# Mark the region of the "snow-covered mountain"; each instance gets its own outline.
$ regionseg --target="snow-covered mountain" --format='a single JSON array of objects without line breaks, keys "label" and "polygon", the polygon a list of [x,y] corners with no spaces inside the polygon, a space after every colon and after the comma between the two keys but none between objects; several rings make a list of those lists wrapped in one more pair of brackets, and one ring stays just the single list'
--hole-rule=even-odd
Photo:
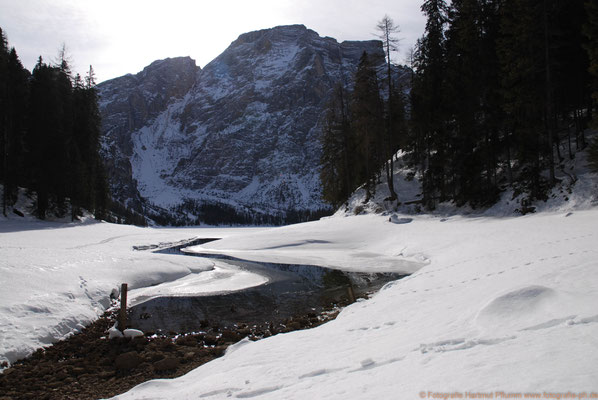
[{"label": "snow-covered mountain", "polygon": [[320,196],[319,169],[321,124],[331,91],[337,82],[350,86],[361,55],[366,50],[379,64],[385,61],[380,41],[354,41],[338,43],[334,38],[323,37],[301,25],[279,27],[243,34],[218,57],[201,69],[188,57],[156,61],[136,75],[128,75],[99,84],[104,137],[103,149],[112,181],[113,197],[138,211],[159,210],[167,215],[176,206],[209,202],[275,216],[288,210],[305,211],[325,208]]}]

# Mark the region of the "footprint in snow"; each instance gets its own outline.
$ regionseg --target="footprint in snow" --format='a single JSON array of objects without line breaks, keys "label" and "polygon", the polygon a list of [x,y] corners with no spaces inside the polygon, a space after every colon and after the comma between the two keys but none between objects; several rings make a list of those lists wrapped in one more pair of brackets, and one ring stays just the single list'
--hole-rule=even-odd
[{"label": "footprint in snow", "polygon": [[268,387],[250,391],[239,393],[235,396],[238,398],[250,398],[259,396],[273,392],[281,389],[284,386],[278,385],[276,386]]},{"label": "footprint in snow", "polygon": [[523,331],[532,331],[545,329],[556,326],[561,324],[566,323],[570,325],[574,324],[573,320],[577,315],[571,315],[563,318],[552,319],[548,321],[538,324],[521,329]]},{"label": "footprint in snow", "polygon": [[234,388],[225,388],[227,389],[222,389],[204,393],[204,394],[199,395],[199,398],[205,398],[219,395],[226,394],[227,397],[231,397],[234,392],[238,392],[242,389]]},{"label": "footprint in snow", "polygon": [[321,369],[315,370],[299,376],[299,379],[301,379],[325,375],[341,371],[347,368],[335,368],[331,369],[327,368],[325,368]]},{"label": "footprint in snow", "polygon": [[376,361],[370,358],[363,359],[360,363],[360,367],[349,371],[350,372],[357,372],[366,370],[376,368],[387,365],[393,363],[398,362],[403,360],[403,357],[395,357],[397,358],[392,358],[382,361]]},{"label": "footprint in snow", "polygon": [[481,345],[492,345],[499,344],[517,337],[513,336],[505,336],[507,337],[491,338],[476,338],[467,340],[463,338],[452,339],[426,344],[420,344],[419,351],[423,354],[434,352],[441,352],[439,353],[461,350],[466,350]]}]

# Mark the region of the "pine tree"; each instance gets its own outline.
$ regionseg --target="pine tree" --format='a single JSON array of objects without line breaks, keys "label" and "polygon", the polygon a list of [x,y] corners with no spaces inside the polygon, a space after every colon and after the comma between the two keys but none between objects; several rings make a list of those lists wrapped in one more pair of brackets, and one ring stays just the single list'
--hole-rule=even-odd
[{"label": "pine tree", "polygon": [[352,157],[354,157],[349,110],[349,96],[340,82],[334,89],[333,96],[329,104],[322,137],[322,149],[320,178],[322,185],[323,199],[336,208],[346,201],[355,187],[352,168]]},{"label": "pine tree", "polygon": [[444,201],[447,195],[445,184],[446,178],[446,158],[448,151],[445,123],[445,108],[441,97],[445,76],[445,27],[447,20],[447,7],[444,0],[426,0],[422,6],[422,11],[427,17],[424,36],[417,42],[414,61],[415,72],[411,94],[412,114],[412,129],[411,148],[414,152],[414,161],[419,164],[422,172],[423,202],[428,208],[434,208],[437,200]]},{"label": "pine tree", "polygon": [[[594,126],[598,126],[598,110],[596,110],[598,103],[598,4],[594,1],[588,0],[585,4],[585,9],[587,13],[587,21],[583,28],[583,32],[588,39],[584,46],[589,59],[589,65],[588,70],[592,77],[592,95],[593,103],[589,110],[595,109],[593,122]],[[590,165],[594,171],[598,172],[598,140],[595,139],[590,145],[588,152]]]},{"label": "pine tree", "polygon": [[37,193],[36,215],[44,219],[50,206],[56,206],[58,213],[64,213],[66,206],[65,200],[70,197],[72,208],[72,219],[76,218],[83,207],[95,212],[98,218],[104,216],[109,203],[107,178],[100,155],[100,141],[101,123],[94,72],[91,65],[84,82],[80,76],[72,77],[65,45],[61,49],[55,65],[47,65],[40,56],[31,74],[23,68],[14,48],[8,51],[8,44],[0,28],[0,157],[0,176],[3,187],[3,213],[16,194],[17,188],[23,186]]},{"label": "pine tree", "polygon": [[[572,138],[572,132],[575,136],[575,143],[578,150],[585,147],[585,137],[584,133],[588,120],[588,113],[591,108],[591,95],[588,54],[585,48],[590,42],[583,32],[583,28],[587,23],[587,14],[583,2],[578,0],[571,2],[558,2],[556,23],[557,39],[558,46],[554,48],[553,53],[556,61],[554,70],[555,116],[561,119],[557,131],[565,130],[567,134],[567,152],[570,160],[574,157]],[[559,136],[555,135],[558,150]],[[572,125],[575,129],[567,129]],[[559,159],[563,158],[559,154]]]},{"label": "pine tree", "polygon": [[1,28],[0,30],[0,155],[1,159],[0,166],[0,175],[2,179],[3,190],[2,201],[2,213],[6,215],[8,205],[15,202],[18,187],[20,183],[24,183],[23,169],[23,161],[24,149],[23,140],[25,129],[26,113],[27,85],[28,73],[23,67],[14,48],[8,49],[8,43]]},{"label": "pine tree", "polygon": [[395,121],[399,116],[392,115],[397,109],[394,103],[400,101],[400,99],[394,99],[395,90],[393,88],[392,68],[391,57],[391,51],[397,51],[398,47],[399,39],[394,35],[400,31],[399,28],[389,16],[385,15],[383,19],[378,23],[377,28],[379,32],[378,37],[382,40],[386,55],[386,81],[387,103],[385,119],[386,119],[386,130],[385,157],[387,160],[385,163],[387,183],[390,195],[387,200],[392,201],[399,200],[394,187],[394,155],[397,149],[397,141],[394,136],[398,131],[395,127],[395,123],[400,125],[400,121]]},{"label": "pine tree", "polygon": [[0,156],[2,161],[0,164],[0,170],[2,178],[3,187],[2,206],[2,211],[4,216],[7,216],[8,190],[8,138],[7,115],[6,115],[8,99],[8,92],[7,88],[8,84],[8,44],[1,27],[0,29],[0,133],[1,137],[0,146]]},{"label": "pine tree", "polygon": [[76,85],[74,94],[76,99],[75,120],[75,129],[77,152],[82,156],[82,175],[85,180],[81,183],[82,191],[82,206],[95,212],[97,217],[103,215],[107,206],[107,184],[103,164],[99,154],[100,150],[101,119],[98,107],[98,98],[93,69],[91,66],[85,78],[85,85]]},{"label": "pine tree", "polygon": [[54,160],[56,171],[56,175],[53,180],[54,186],[53,190],[56,195],[56,201],[58,206],[63,208],[65,199],[70,196],[70,175],[75,162],[71,158],[71,153],[69,150],[75,141],[74,122],[73,118],[75,106],[70,65],[66,60],[65,50],[64,46],[60,54],[60,64],[53,67],[57,71],[55,81],[57,92],[56,104],[59,115],[58,121],[59,125],[55,127],[55,136],[53,141],[55,152],[59,158]]},{"label": "pine tree", "polygon": [[545,106],[546,83],[545,64],[545,36],[542,4],[532,0],[515,0],[504,3],[502,8],[501,35],[498,44],[499,56],[502,68],[502,83],[505,100],[504,106],[508,127],[512,133],[509,139],[509,145],[514,149],[519,169],[515,182],[533,199],[543,198],[546,184],[541,174],[543,168],[542,155],[546,155],[546,142]]},{"label": "pine tree", "polygon": [[598,112],[596,108],[598,104],[598,5],[595,1],[587,0],[585,3],[585,8],[587,15],[587,21],[583,27],[583,32],[588,39],[585,45],[589,60],[588,72],[593,76],[592,87],[592,93],[593,103],[590,109],[596,110],[594,116],[594,124],[598,127],[598,119],[596,116]]},{"label": "pine tree", "polygon": [[495,144],[497,137],[495,116],[493,110],[496,106],[492,95],[498,88],[498,66],[496,58],[491,55],[496,51],[493,44],[495,39],[492,20],[496,20],[496,13],[489,10],[479,0],[456,0],[452,2],[449,14],[449,28],[447,32],[446,77],[442,96],[446,105],[446,126],[450,156],[447,156],[447,187],[451,193],[451,197],[460,205],[468,202],[473,206],[488,204],[495,200],[497,193],[495,172],[496,168],[496,148]]},{"label": "pine tree", "polygon": [[587,151],[588,153],[588,160],[589,166],[594,172],[598,173],[598,140],[595,139],[589,146]]},{"label": "pine tree", "polygon": [[26,112],[28,92],[28,81],[29,73],[24,68],[14,48],[12,48],[9,55],[8,62],[8,83],[7,88],[8,100],[6,110],[7,122],[7,130],[8,136],[6,144],[6,165],[7,178],[5,188],[10,198],[11,203],[15,200],[19,183],[24,184],[26,178],[23,172],[23,167],[25,152],[24,143],[24,139],[26,131]]},{"label": "pine tree", "polygon": [[30,161],[33,187],[37,193],[37,213],[39,218],[45,218],[46,212],[51,201],[60,208],[64,208],[64,202],[69,192],[69,167],[71,162],[69,148],[72,137],[72,90],[71,81],[64,67],[53,67],[43,63],[41,56],[33,71],[31,82],[31,98],[29,104],[29,125],[27,143],[30,150]]},{"label": "pine tree", "polygon": [[356,146],[357,158],[355,164],[355,176],[359,182],[365,182],[366,196],[366,203],[375,191],[376,181],[378,177],[379,169],[384,161],[383,141],[384,129],[383,106],[376,72],[370,62],[368,54],[364,52],[361,57],[356,74],[354,87],[351,100],[350,109],[352,117],[352,125]]}]

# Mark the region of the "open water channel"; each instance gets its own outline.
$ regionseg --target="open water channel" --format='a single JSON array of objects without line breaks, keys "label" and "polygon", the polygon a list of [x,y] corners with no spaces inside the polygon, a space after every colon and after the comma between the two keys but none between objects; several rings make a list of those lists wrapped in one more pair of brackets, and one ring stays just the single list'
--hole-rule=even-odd
[{"label": "open water channel", "polygon": [[207,325],[231,326],[241,324],[249,324],[278,323],[299,315],[320,314],[323,310],[340,303],[347,303],[351,296],[350,291],[356,298],[365,297],[381,288],[385,283],[402,278],[404,275],[393,273],[376,273],[348,272],[310,265],[294,265],[247,261],[227,256],[184,252],[183,248],[205,243],[216,239],[199,239],[180,245],[156,251],[171,254],[175,257],[203,257],[211,259],[220,259],[241,269],[267,277],[267,283],[239,291],[189,297],[159,297],[148,300],[131,308],[129,319],[135,327],[147,332],[198,332]]}]

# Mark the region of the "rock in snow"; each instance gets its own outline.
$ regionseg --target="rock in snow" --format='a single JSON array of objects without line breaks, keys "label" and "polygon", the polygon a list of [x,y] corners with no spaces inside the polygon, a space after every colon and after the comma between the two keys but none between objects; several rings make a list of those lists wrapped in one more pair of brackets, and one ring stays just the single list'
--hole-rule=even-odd
[{"label": "rock in snow", "polygon": [[103,152],[113,178],[112,191],[115,198],[139,210],[143,200],[145,205],[167,208],[181,204],[185,200],[222,203],[241,209],[249,208],[272,215],[289,210],[314,210],[326,207],[321,200],[318,171],[320,152],[321,125],[332,89],[339,82],[350,87],[361,54],[366,50],[379,65],[385,61],[381,41],[353,41],[338,43],[335,39],[323,37],[301,25],[279,27],[243,34],[218,57],[201,69],[188,57],[156,61],[136,75],[128,75],[99,84],[103,122]]},{"label": "rock in snow", "polygon": [[109,338],[110,339],[120,338],[124,337],[123,333],[115,326],[113,326],[108,330]]},{"label": "rock in snow", "polygon": [[128,328],[130,329],[126,329],[123,331],[124,337],[129,338],[142,337],[145,335],[144,334],[141,330]]}]

